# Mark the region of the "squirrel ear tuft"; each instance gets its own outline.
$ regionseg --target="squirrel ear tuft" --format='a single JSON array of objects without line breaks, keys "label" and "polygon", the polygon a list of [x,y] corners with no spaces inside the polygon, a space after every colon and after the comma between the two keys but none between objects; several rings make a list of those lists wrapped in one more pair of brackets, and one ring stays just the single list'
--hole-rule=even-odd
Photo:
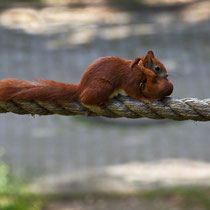
[{"label": "squirrel ear tuft", "polygon": [[140,57],[136,57],[138,58],[135,58],[131,61],[130,66],[131,71],[132,69],[141,59]]},{"label": "squirrel ear tuft", "polygon": [[154,54],[153,51],[149,50],[146,54],[146,56],[144,58],[143,62],[145,67],[150,68],[151,70],[153,63],[153,62],[152,58],[154,58]]},{"label": "squirrel ear tuft", "polygon": [[152,57],[150,58],[154,58],[154,54],[152,50],[148,50],[146,54],[146,57],[148,55]]}]

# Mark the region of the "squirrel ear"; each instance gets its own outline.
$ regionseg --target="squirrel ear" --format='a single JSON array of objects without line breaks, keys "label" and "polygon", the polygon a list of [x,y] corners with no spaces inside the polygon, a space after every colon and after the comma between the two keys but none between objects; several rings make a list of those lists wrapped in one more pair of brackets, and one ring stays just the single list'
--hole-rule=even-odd
[{"label": "squirrel ear", "polygon": [[149,55],[152,57],[150,58],[154,58],[154,54],[152,50],[148,50],[146,54],[146,56]]},{"label": "squirrel ear", "polygon": [[131,69],[142,59],[140,57],[136,57],[138,58],[134,58],[131,62],[130,65],[130,69]]},{"label": "squirrel ear", "polygon": [[146,57],[145,55],[143,62],[144,60],[143,64],[144,62],[144,66],[151,69],[153,64],[152,58],[154,58],[154,54],[153,51],[149,50],[146,54]]}]

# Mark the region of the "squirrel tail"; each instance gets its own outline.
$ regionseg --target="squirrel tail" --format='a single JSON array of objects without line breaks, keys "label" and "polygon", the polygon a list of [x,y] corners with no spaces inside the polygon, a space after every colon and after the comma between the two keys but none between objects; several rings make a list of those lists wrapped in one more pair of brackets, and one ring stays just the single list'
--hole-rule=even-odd
[{"label": "squirrel tail", "polygon": [[63,83],[56,82],[52,80],[38,80],[34,82],[27,81],[18,79],[3,79],[5,80],[0,80],[0,100],[4,101],[13,100],[30,100],[51,101],[72,101],[77,100],[78,96],[78,85]]}]

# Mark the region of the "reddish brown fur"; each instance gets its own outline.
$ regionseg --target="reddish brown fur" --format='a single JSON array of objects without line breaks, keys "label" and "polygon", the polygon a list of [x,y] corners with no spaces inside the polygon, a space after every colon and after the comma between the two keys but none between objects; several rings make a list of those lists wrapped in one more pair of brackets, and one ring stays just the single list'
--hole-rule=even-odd
[{"label": "reddish brown fur", "polygon": [[157,77],[154,72],[149,69],[145,68],[142,61],[140,61],[139,65],[141,69],[147,76],[147,81],[143,86],[141,91],[144,96],[150,99],[157,100],[162,99],[166,96],[170,95],[172,93],[173,89],[173,85],[168,79],[160,77]]},{"label": "reddish brown fur", "polygon": [[0,81],[0,100],[43,100],[47,101],[60,100],[71,100],[69,101],[76,99],[75,94],[77,92],[78,86],[65,83],[59,83],[54,81],[48,80],[37,80],[36,82],[32,82],[16,79],[5,79]]},{"label": "reddish brown fur", "polygon": [[[165,96],[169,95],[172,91],[173,87],[169,80],[159,77],[150,69],[146,68],[149,62],[153,62],[153,64],[161,66],[166,74],[167,73],[163,65],[151,55],[151,51],[148,51],[146,56],[132,60],[126,60],[115,57],[103,57],[96,60],[91,64],[86,69],[79,84],[75,85],[66,83],[61,83],[49,80],[37,80],[36,82],[32,82],[16,79],[5,79],[0,81],[0,100],[29,100],[52,101],[74,101],[79,100],[83,103],[89,105],[95,105],[97,106],[107,101],[114,91],[119,90],[123,90],[130,96],[138,100],[146,101],[151,98],[156,100],[161,99]],[[139,89],[139,85],[146,79],[146,83]]]}]

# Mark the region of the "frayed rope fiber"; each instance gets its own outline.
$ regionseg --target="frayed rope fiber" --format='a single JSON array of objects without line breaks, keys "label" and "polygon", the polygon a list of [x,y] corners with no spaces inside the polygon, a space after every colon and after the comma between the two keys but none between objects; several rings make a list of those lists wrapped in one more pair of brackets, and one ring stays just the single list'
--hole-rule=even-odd
[{"label": "frayed rope fiber", "polygon": [[45,115],[49,115],[56,114],[68,116],[78,115],[91,116],[101,116],[111,118],[118,118],[122,117],[129,118],[143,118],[160,119],[185,120],[206,121],[210,121],[210,99],[199,100],[195,98],[175,99],[168,97],[161,101],[151,101],[151,103],[147,103],[135,100],[129,97],[123,96],[119,96],[110,100],[105,104],[100,107],[101,109],[94,107],[90,107],[80,103],[81,102],[62,102],[34,101],[36,100],[26,101],[23,100],[19,101],[15,100],[7,101],[0,101],[0,113],[4,113],[11,112],[17,114]]}]

